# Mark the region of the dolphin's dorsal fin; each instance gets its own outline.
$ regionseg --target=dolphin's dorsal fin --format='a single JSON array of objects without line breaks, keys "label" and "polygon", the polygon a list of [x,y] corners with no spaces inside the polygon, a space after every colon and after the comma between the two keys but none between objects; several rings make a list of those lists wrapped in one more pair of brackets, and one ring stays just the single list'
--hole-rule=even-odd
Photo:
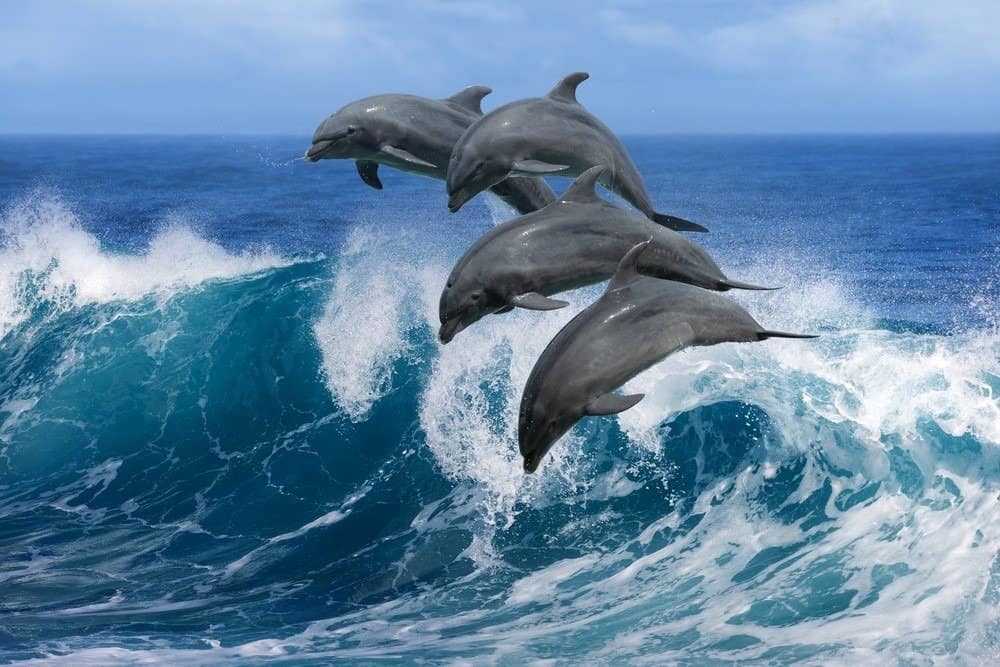
[{"label": "dolphin's dorsal fin", "polygon": [[492,89],[486,86],[474,85],[466,88],[452,96],[445,98],[445,101],[455,104],[478,115],[482,115],[481,102],[484,97],[492,92]]},{"label": "dolphin's dorsal fin", "polygon": [[609,283],[607,291],[615,290],[626,286],[636,279],[639,275],[637,269],[638,262],[641,255],[650,245],[651,241],[645,241],[632,247],[623,257],[620,261],[616,271]]},{"label": "dolphin's dorsal fin", "polygon": [[578,72],[567,75],[547,94],[549,98],[565,102],[577,103],[575,95],[577,86],[582,82],[589,78],[589,74],[584,72]]},{"label": "dolphin's dorsal fin", "polygon": [[644,394],[620,395],[609,393],[597,397],[589,401],[585,407],[585,414],[591,416],[599,416],[615,414],[619,413],[632,407],[644,398]]},{"label": "dolphin's dorsal fin", "polygon": [[597,165],[586,170],[568,187],[560,198],[560,201],[585,203],[601,199],[597,196],[596,189],[596,183],[606,170],[605,165]]}]

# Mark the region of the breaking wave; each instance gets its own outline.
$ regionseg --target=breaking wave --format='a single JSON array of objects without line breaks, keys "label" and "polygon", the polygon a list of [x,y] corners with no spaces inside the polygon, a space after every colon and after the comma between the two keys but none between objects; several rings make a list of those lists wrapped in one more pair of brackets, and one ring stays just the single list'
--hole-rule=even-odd
[{"label": "breaking wave", "polygon": [[696,655],[722,663],[861,660],[993,662],[1000,651],[1000,502],[1000,334],[995,326],[937,332],[903,322],[881,322],[830,273],[813,268],[807,284],[793,284],[791,260],[744,266],[738,278],[757,283],[787,277],[783,291],[736,296],[769,328],[820,332],[821,338],[685,350],[639,376],[625,390],[647,395],[637,407],[615,418],[585,420],[554,448],[536,476],[521,474],[514,428],[520,389],[547,340],[600,290],[571,293],[572,307],[552,313],[520,312],[484,319],[445,347],[435,343],[437,296],[457,247],[433,247],[418,236],[355,230],[336,257],[285,257],[264,248],[233,253],[178,223],[163,230],[139,254],[106,250],[60,201],[38,195],[6,212],[0,256],[0,569],[0,647],[9,659],[105,665],[147,659],[237,664],[248,659],[373,661],[409,655],[429,660],[684,663]]}]

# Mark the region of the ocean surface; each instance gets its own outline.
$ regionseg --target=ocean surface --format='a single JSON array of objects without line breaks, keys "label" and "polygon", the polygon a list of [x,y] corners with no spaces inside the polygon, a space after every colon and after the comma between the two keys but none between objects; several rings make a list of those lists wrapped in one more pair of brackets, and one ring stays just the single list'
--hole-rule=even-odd
[{"label": "ocean surface", "polygon": [[648,370],[625,387],[647,398],[618,417],[585,419],[553,449],[535,476],[523,475],[516,444],[516,417],[522,384],[548,339],[603,288],[570,292],[570,309],[487,317],[443,347],[436,342],[438,297],[451,265],[477,236],[513,213],[484,194],[451,216],[442,183],[382,168],[384,191],[364,187],[350,162],[303,163],[308,137],[0,137],[0,660],[99,665],[155,661],[171,664],[650,664],[998,664],[1000,645],[1000,136],[626,137],[658,209],[705,224],[712,233],[695,236],[733,279],[785,287],[770,293],[732,293],[766,328],[823,334],[820,339],[689,349]]}]

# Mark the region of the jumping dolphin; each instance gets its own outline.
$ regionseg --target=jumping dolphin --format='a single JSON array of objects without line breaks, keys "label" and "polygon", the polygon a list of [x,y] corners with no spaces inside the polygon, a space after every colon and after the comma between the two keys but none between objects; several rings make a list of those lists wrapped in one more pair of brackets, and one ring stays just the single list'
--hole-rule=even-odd
[{"label": "jumping dolphin", "polygon": [[673,353],[690,346],[706,346],[726,342],[753,342],[773,337],[792,338],[812,338],[816,336],[765,330],[740,306],[720,295],[687,284],[639,276],[637,271],[640,255],[652,244],[645,242],[634,247],[623,257],[604,295],[570,321],[550,342],[534,366],[523,392],[519,416],[519,446],[525,472],[534,473],[543,457],[556,441],[584,416],[617,414],[633,406],[643,398],[642,394],[619,396],[611,392],[644,370]]},{"label": "jumping dolphin", "polygon": [[769,289],[728,279],[703,248],[674,231],[639,217],[597,196],[594,185],[607,167],[599,165],[587,170],[554,202],[542,209],[513,219],[491,229],[469,248],[452,270],[440,300],[440,340],[446,344],[459,332],[488,314],[507,312],[513,307],[540,310],[562,308],[568,302],[547,298],[553,294],[606,280],[612,276],[622,256],[638,243],[647,240],[652,242],[639,264],[639,271],[646,275],[693,284],[710,290],[747,289]]},{"label": "jumping dolphin", "polygon": [[524,99],[507,104],[480,118],[468,128],[455,145],[448,165],[446,182],[449,199],[448,207],[453,212],[478,193],[510,176],[537,176],[545,174],[577,176],[594,165],[604,165],[608,168],[601,176],[601,183],[628,201],[650,219],[675,230],[707,232],[701,225],[673,216],[656,212],[635,164],[621,143],[610,129],[578,103],[575,94],[577,86],[590,76],[585,73],[574,73],[565,77],[545,97]]},{"label": "jumping dolphin", "polygon": [[[484,86],[471,86],[448,98],[437,100],[402,94],[385,94],[366,98],[349,103],[320,124],[305,155],[308,161],[315,162],[321,159],[354,159],[361,179],[372,188],[383,189],[378,174],[379,164],[443,180],[453,146],[468,126],[482,115],[481,100],[492,90]],[[499,181],[490,185],[492,191],[521,213],[537,210],[556,198],[550,187],[540,178]]]}]

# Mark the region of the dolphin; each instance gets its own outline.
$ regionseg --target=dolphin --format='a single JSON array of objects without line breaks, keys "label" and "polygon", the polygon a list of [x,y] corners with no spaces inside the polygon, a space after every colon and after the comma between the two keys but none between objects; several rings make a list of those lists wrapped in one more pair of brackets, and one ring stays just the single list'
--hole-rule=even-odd
[{"label": "dolphin", "polygon": [[640,276],[637,272],[640,256],[653,244],[645,242],[635,246],[624,255],[603,296],[566,324],[547,346],[533,368],[522,395],[519,414],[518,437],[525,473],[534,472],[549,448],[582,417],[616,414],[632,407],[643,398],[642,394],[618,395],[611,392],[638,374],[673,353],[691,346],[706,346],[726,342],[751,342],[774,338],[812,338],[816,336],[765,330],[744,309],[725,297],[687,284]]},{"label": "dolphin", "polygon": [[[374,189],[383,189],[377,170],[380,164],[443,180],[453,146],[468,126],[482,115],[481,100],[492,90],[484,86],[471,86],[450,97],[439,100],[404,94],[385,94],[365,98],[349,103],[320,124],[305,155],[306,161],[315,162],[321,159],[354,159],[362,181]],[[556,198],[550,187],[540,178],[498,181],[490,189],[521,213],[537,210]]]},{"label": "dolphin", "polygon": [[441,324],[439,338],[443,344],[450,342],[456,334],[488,314],[507,312],[513,307],[537,310],[550,310],[567,306],[567,302],[549,298],[553,294],[606,280],[612,276],[622,256],[640,241],[649,240],[651,244],[639,264],[639,271],[646,275],[693,284],[710,290],[725,291],[733,288],[757,290],[770,289],[728,279],[703,248],[674,231],[633,214],[597,196],[595,185],[607,167],[599,165],[587,170],[554,202],[540,210],[513,219],[491,229],[469,248],[454,267],[441,294],[439,312]]},{"label": "dolphin", "polygon": [[446,184],[449,197],[448,207],[453,212],[459,210],[464,203],[483,190],[511,176],[538,176],[548,174],[577,176],[592,166],[603,165],[608,167],[601,177],[601,183],[625,199],[653,221],[676,230],[707,232],[706,228],[687,220],[655,211],[642,178],[629,154],[611,130],[582,106],[576,99],[576,87],[590,75],[578,72],[566,76],[545,97],[524,99],[507,104],[483,116],[470,126],[455,145],[448,164]]}]

